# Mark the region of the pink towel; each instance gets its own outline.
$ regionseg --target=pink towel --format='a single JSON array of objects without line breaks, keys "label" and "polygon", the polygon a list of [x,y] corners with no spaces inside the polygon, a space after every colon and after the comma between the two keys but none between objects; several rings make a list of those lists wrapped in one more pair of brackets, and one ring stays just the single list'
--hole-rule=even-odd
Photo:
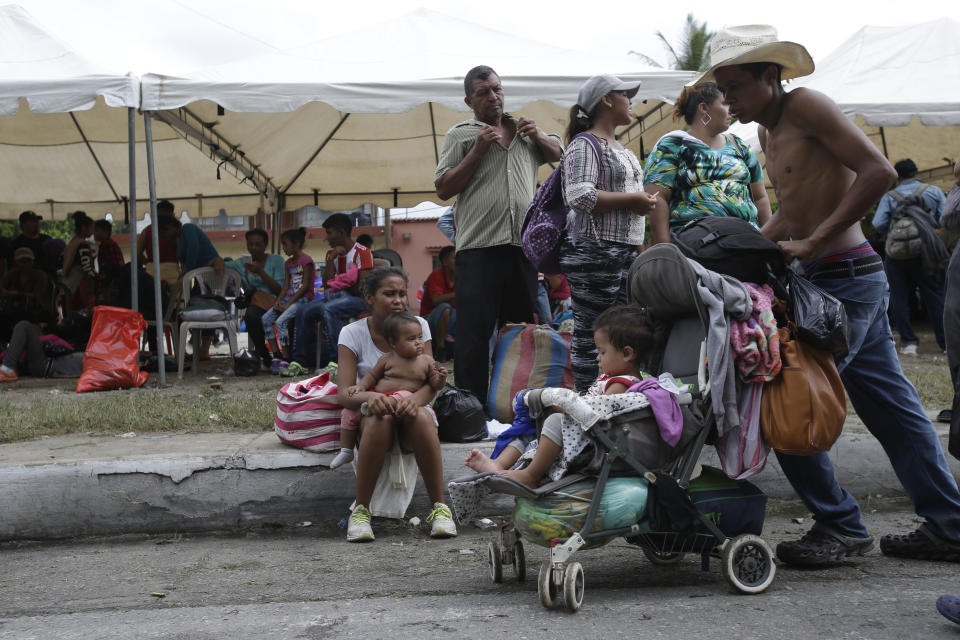
[{"label": "pink towel", "polygon": [[773,291],[769,285],[760,286],[745,282],[744,284],[750,293],[753,304],[753,311],[750,317],[743,321],[730,319],[730,336],[735,368],[743,382],[760,382],[772,380],[779,372],[781,368],[779,337],[776,322],[772,312]]}]

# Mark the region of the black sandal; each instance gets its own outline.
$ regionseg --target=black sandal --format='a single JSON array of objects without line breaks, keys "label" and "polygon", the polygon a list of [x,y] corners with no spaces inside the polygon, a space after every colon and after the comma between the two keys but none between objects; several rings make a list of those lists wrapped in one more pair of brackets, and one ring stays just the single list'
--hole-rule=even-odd
[{"label": "black sandal", "polygon": [[926,525],[921,525],[917,530],[905,535],[886,535],[881,538],[880,547],[883,554],[896,557],[925,560],[960,562],[960,545],[948,542],[940,538],[929,531]]}]

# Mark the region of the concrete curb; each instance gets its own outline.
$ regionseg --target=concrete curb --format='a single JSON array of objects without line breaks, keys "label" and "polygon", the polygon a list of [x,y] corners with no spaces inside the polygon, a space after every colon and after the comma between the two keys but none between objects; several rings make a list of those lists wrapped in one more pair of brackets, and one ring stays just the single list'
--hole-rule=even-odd
[{"label": "concrete curb", "polygon": [[[275,524],[288,525],[303,521],[339,522],[353,500],[354,478],[349,465],[333,471],[328,466],[333,454],[314,454],[286,447],[271,433],[255,434],[199,434],[121,438],[70,436],[0,446],[0,540],[50,539],[128,533],[163,533],[236,530],[260,525]],[[899,495],[904,493],[879,443],[852,419],[831,453],[841,484],[859,498],[868,494]],[[772,454],[764,471],[751,480],[775,499],[796,497]],[[473,444],[442,444],[445,482],[470,473],[463,463]],[[407,516],[426,514],[431,506],[420,480]],[[509,514],[513,501],[505,497],[490,505],[489,515]],[[704,462],[719,466],[712,448],[705,453]],[[953,474],[960,477],[960,461],[948,457]],[[946,427],[938,429],[946,447]]]}]

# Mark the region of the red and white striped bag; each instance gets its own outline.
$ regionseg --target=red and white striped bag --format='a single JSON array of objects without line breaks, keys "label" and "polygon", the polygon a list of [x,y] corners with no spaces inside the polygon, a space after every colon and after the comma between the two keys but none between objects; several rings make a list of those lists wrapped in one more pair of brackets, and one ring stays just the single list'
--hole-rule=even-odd
[{"label": "red and white striped bag", "polygon": [[330,380],[330,374],[326,372],[318,376],[297,382],[288,383],[281,388],[277,396],[277,408],[275,418],[275,432],[285,444],[315,452],[325,452],[338,451],[340,447],[340,428],[341,408],[337,403],[337,385]]}]

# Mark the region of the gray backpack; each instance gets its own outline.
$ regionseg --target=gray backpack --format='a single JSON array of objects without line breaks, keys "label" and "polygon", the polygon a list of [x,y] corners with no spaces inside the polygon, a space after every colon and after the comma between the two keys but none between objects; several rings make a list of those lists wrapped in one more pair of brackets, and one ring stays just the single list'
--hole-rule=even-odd
[{"label": "gray backpack", "polygon": [[913,259],[921,256],[923,244],[923,238],[919,225],[925,221],[935,230],[938,226],[923,202],[922,195],[928,186],[921,183],[913,193],[905,197],[895,191],[888,192],[897,203],[890,215],[891,223],[885,241],[885,250],[887,257],[899,260]]}]

